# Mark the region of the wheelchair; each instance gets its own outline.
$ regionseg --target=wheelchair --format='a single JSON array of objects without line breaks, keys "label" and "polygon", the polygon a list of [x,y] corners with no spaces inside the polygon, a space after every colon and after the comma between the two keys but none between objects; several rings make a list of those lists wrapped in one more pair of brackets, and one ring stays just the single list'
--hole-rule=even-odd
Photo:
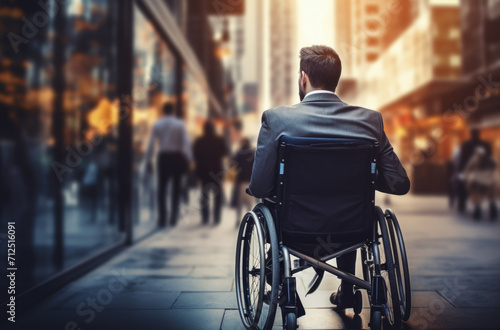
[{"label": "wheelchair", "polygon": [[[235,288],[240,319],[246,329],[271,329],[275,322],[277,306],[281,309],[283,330],[297,329],[297,317],[306,314],[297,293],[296,279],[293,275],[312,267],[316,272],[306,294],[312,294],[319,286],[325,271],[353,284],[355,301],[353,314],[358,315],[362,310],[362,290],[367,290],[370,306],[370,329],[381,329],[385,324],[398,329],[410,318],[411,304],[410,275],[402,233],[395,214],[390,209],[383,212],[380,207],[375,205],[375,181],[377,173],[378,143],[366,140],[339,138],[323,138],[282,136],[279,142],[276,197],[264,200],[244,215],[238,231],[235,268]],[[345,254],[360,250],[362,269],[362,278],[338,269],[327,262]],[[293,268],[291,256],[296,257]]]}]

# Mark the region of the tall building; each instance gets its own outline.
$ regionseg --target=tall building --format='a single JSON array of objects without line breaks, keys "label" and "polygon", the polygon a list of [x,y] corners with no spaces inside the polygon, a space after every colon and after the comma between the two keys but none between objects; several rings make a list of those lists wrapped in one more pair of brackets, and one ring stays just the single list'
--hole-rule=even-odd
[{"label": "tall building", "polygon": [[187,13],[186,35],[188,40],[204,70],[209,83],[212,87],[213,95],[221,105],[221,109],[210,107],[210,116],[223,117],[226,115],[226,102],[224,80],[224,70],[221,59],[215,55],[218,44],[214,39],[214,35],[212,27],[209,21],[209,14],[212,9],[213,3],[203,0],[189,0],[187,3],[186,15]]},{"label": "tall building", "polygon": [[269,0],[264,2],[268,9],[264,11],[268,16],[265,22],[266,34],[268,35],[267,44],[264,50],[268,53],[264,55],[269,59],[264,69],[268,71],[268,82],[264,85],[269,96],[266,108],[286,104],[292,104],[297,102],[297,85],[298,59],[297,36],[297,5],[296,1],[282,0]]},{"label": "tall building", "polygon": [[[351,42],[346,55],[352,60],[351,71],[353,79],[350,94],[356,104],[383,112],[385,128],[389,138],[413,179],[412,191],[418,193],[445,192],[447,188],[447,164],[455,147],[461,143],[465,137],[466,120],[462,116],[452,121],[443,115],[455,102],[463,99],[464,84],[462,74],[460,19],[460,9],[458,2],[428,1],[393,1],[357,0],[350,3],[351,35],[340,37]],[[337,17],[343,13],[336,13]],[[420,180],[423,176],[427,180]]]},{"label": "tall building", "polygon": [[375,62],[380,56],[399,36],[410,25],[417,15],[418,11],[418,1],[412,0],[391,1],[387,0],[336,0],[334,9],[336,42],[335,48],[341,58],[343,65],[342,77],[339,83],[338,94],[347,101],[354,101],[360,81],[356,77],[364,77],[364,73],[371,63]]},{"label": "tall building", "polygon": [[486,68],[498,64],[500,51],[500,39],[498,31],[500,30],[500,1],[496,0],[485,0],[473,1],[461,0],[461,26],[462,42],[468,46],[462,48],[463,64],[462,66],[464,74],[469,74]]},{"label": "tall building", "polygon": [[467,118],[468,124],[481,129],[482,138],[491,143],[494,155],[498,163],[500,159],[500,117],[499,113],[500,105],[500,37],[500,0],[482,0],[480,1],[461,1],[461,22],[462,52],[462,69],[467,82],[462,95],[474,96],[470,101],[469,109],[460,110]]}]

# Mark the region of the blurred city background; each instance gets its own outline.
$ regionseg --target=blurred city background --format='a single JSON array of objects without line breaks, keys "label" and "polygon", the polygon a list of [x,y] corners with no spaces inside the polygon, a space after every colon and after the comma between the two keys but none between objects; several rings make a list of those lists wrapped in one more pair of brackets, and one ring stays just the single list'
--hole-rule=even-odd
[{"label": "blurred city background", "polygon": [[[478,129],[488,157],[500,163],[500,0],[309,0],[56,0],[26,1],[2,0],[0,4],[0,232],[2,264],[6,257],[7,221],[17,222],[18,294],[25,292],[27,302],[55,290],[58,281],[64,283],[159,230],[156,171],[150,172],[145,155],[153,124],[161,116],[164,102],[174,105],[174,115],[183,120],[191,144],[201,135],[206,121],[210,119],[229,150],[223,161],[223,209],[230,207],[235,177],[230,161],[244,137],[255,148],[262,112],[277,105],[299,103],[297,83],[300,47],[318,44],[333,46],[342,58],[343,71],[337,93],[344,102],[382,111],[386,133],[410,176],[412,196],[439,196],[452,215],[460,202],[460,177],[467,166],[459,148],[470,138],[471,129]],[[181,177],[181,201],[178,223],[201,223],[199,201],[203,189],[190,172]],[[482,219],[490,218],[500,184],[479,193],[463,212],[466,216],[479,218],[474,204],[483,204]],[[499,167],[489,167],[488,182],[498,182]],[[2,275],[2,301],[7,282]]]}]

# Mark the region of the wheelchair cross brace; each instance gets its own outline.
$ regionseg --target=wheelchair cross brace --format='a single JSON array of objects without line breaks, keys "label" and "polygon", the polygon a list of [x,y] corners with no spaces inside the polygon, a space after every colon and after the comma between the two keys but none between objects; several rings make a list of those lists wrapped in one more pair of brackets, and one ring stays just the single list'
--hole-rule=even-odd
[{"label": "wheelchair cross brace", "polygon": [[[358,287],[366,290],[371,291],[372,287],[371,283],[363,280],[349,273],[342,271],[337,268],[330,265],[320,260],[315,259],[295,250],[288,247],[289,253],[299,258],[304,260],[310,264],[315,267],[326,271],[335,275],[352,283]],[[288,270],[285,268],[285,272]]]},{"label": "wheelchair cross brace", "polygon": [[[329,255],[319,258],[319,260],[325,262],[334,258],[338,257],[342,255],[356,250],[364,246],[367,243],[359,243],[338,251]],[[306,264],[292,270],[292,274],[295,274],[309,268],[314,266],[310,264]]]}]

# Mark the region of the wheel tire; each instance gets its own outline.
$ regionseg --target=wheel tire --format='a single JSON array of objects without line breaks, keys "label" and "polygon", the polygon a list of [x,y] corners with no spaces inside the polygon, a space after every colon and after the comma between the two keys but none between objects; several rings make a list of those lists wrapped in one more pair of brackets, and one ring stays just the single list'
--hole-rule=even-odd
[{"label": "wheel tire", "polygon": [[[276,311],[279,283],[279,259],[277,238],[273,220],[268,209],[264,206],[259,204],[254,210],[245,214],[241,223],[237,242],[235,272],[236,295],[240,317],[246,329],[271,329],[273,324]],[[269,277],[271,283],[267,283]]]},{"label": "wheel tire", "polygon": [[369,325],[371,330],[380,330],[382,329],[382,325],[381,312],[377,310],[376,311],[372,311],[370,319],[370,323]]},{"label": "wheel tire", "polygon": [[282,277],[281,278],[279,255],[280,257],[280,249],[273,216],[267,206],[262,203],[255,205],[253,210],[262,221],[266,239],[266,285],[268,294],[267,313],[266,320],[260,329],[271,329],[274,323],[277,308],[280,284]]},{"label": "wheel tire", "polygon": [[297,317],[295,313],[288,313],[285,318],[285,324],[283,325],[283,329],[286,330],[296,330],[297,328]]},{"label": "wheel tire", "polygon": [[386,296],[385,307],[386,305],[385,315],[387,320],[390,325],[396,328],[401,328],[401,311],[399,307],[399,297],[393,260],[391,243],[385,217],[379,206],[376,209],[382,240],[383,249],[380,249],[380,262],[381,274],[384,279],[386,288]]},{"label": "wheel tire", "polygon": [[363,305],[362,293],[360,290],[356,290],[355,293],[355,302],[353,310],[355,315],[359,315],[361,313]]},{"label": "wheel tire", "polygon": [[392,210],[388,209],[385,213],[388,225],[393,253],[396,279],[398,287],[399,300],[399,304],[403,321],[407,321],[410,317],[411,309],[411,289],[409,269],[405,246],[402,233],[397,219]]}]

